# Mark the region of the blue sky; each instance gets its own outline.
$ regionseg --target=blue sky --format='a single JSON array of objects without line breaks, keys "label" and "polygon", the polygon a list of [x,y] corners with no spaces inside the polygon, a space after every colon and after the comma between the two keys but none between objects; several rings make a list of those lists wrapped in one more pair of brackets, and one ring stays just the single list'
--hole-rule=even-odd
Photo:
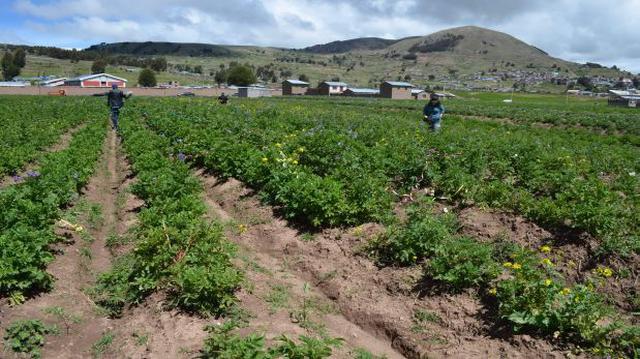
[{"label": "blue sky", "polygon": [[0,0],[4,8],[0,15],[0,43],[9,43],[83,48],[100,42],[127,41],[176,41],[292,47],[300,47],[363,36],[374,36],[392,38],[427,34],[450,27],[469,25],[482,26],[509,33],[560,58],[580,62],[592,61],[640,72],[640,43],[637,39],[640,17],[631,15],[640,12],[640,0],[619,0],[608,2],[597,0],[556,0],[552,2],[544,0],[323,0],[236,0],[230,1],[190,0]]}]

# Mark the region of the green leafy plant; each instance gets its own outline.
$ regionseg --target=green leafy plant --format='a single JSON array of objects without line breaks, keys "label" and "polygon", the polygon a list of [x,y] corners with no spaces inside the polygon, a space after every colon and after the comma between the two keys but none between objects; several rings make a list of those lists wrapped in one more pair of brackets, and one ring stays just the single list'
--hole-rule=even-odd
[{"label": "green leafy plant", "polygon": [[28,355],[32,358],[40,358],[41,356],[40,348],[45,345],[45,335],[50,334],[55,334],[57,331],[55,327],[47,326],[39,320],[17,320],[7,327],[4,337],[5,342],[10,349],[17,353],[24,353]]}]

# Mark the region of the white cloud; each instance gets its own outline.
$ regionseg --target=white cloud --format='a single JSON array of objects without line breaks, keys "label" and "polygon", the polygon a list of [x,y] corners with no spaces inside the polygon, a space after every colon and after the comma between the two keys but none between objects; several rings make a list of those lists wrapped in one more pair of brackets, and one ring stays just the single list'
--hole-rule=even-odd
[{"label": "white cloud", "polygon": [[540,0],[498,0],[488,1],[466,0],[341,0],[238,0],[230,1],[190,0],[177,1],[169,0],[13,0],[13,11],[29,17],[28,33],[13,29],[16,34],[33,42],[33,34],[49,43],[67,41],[59,46],[83,46],[104,41],[135,41],[158,40],[257,45],[287,47],[306,47],[314,44],[365,36],[392,38],[426,34],[449,27],[465,25],[479,25],[509,33],[558,57],[576,61],[598,61],[607,64],[625,64],[635,71],[640,71],[640,43],[637,39],[637,30],[640,26],[640,17],[633,16],[640,8],[640,0],[618,0],[613,4],[596,0],[557,0],[552,3]]}]

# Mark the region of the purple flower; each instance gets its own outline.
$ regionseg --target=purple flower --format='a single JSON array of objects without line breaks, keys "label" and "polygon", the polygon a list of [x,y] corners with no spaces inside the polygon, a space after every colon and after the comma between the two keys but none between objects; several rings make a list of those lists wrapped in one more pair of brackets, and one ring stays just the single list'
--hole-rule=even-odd
[{"label": "purple flower", "polygon": [[27,174],[28,177],[33,177],[31,178],[39,177],[40,175],[40,173],[36,171],[28,171]]},{"label": "purple flower", "polygon": [[177,156],[177,159],[182,162],[186,162],[185,161],[187,157],[184,153],[180,152]]},{"label": "purple flower", "polygon": [[22,177],[18,175],[14,176],[12,178],[16,184],[17,183],[18,183],[23,181],[23,177]]}]

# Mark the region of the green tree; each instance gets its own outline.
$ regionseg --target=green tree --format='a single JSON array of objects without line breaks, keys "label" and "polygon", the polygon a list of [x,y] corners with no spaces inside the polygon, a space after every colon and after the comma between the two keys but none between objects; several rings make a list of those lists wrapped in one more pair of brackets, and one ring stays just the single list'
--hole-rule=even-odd
[{"label": "green tree", "polygon": [[310,81],[308,76],[304,74],[300,74],[299,76],[299,80],[301,81],[308,82]]},{"label": "green tree", "polygon": [[106,68],[107,64],[105,60],[101,59],[96,59],[93,63],[91,68],[92,74],[97,74],[106,72]]},{"label": "green tree", "polygon": [[227,71],[223,69],[219,70],[220,71],[215,72],[214,79],[217,84],[220,85],[227,82]]},{"label": "green tree", "polygon": [[23,48],[19,48],[14,52],[13,57],[14,57],[13,61],[16,66],[21,69],[25,67],[26,63],[26,53],[24,49]]},{"label": "green tree", "polygon": [[252,68],[246,65],[236,65],[228,70],[228,83],[231,84],[241,86],[247,86],[252,84],[256,82],[257,80],[256,76]]},{"label": "green tree", "polygon": [[3,78],[8,81],[12,79],[20,74],[20,68],[15,65],[13,56],[10,52],[6,52],[4,55],[0,64],[2,71]]},{"label": "green tree", "polygon": [[138,81],[139,86],[146,87],[155,87],[157,84],[157,82],[155,74],[152,69],[146,68],[141,71],[139,76]]},{"label": "green tree", "polygon": [[193,70],[194,72],[199,74],[203,74],[203,69],[202,65],[196,65],[195,67],[194,65],[194,70]]},{"label": "green tree", "polygon": [[152,70],[156,72],[160,72],[165,71],[167,70],[168,64],[166,58],[162,57],[158,57],[160,58],[155,58],[151,60],[149,65]]}]

